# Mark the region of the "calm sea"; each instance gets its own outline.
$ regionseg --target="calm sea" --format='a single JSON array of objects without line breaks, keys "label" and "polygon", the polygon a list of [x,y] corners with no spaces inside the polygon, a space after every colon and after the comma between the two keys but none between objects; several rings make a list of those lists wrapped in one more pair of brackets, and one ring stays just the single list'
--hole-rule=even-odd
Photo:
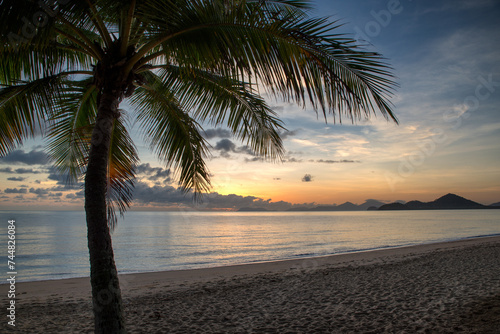
[{"label": "calm sea", "polygon": [[[222,213],[208,212],[127,212],[124,220],[120,220],[112,236],[118,270],[122,273],[157,271],[209,267],[316,256],[461,239],[472,237],[500,234],[500,210],[465,210],[461,211],[397,211],[335,212]],[[3,245],[5,260],[7,260],[7,227],[9,219],[16,219],[16,266],[19,281],[27,281],[89,276],[89,268],[85,217],[83,212],[43,211],[32,212],[0,211],[2,219],[0,241]]]}]

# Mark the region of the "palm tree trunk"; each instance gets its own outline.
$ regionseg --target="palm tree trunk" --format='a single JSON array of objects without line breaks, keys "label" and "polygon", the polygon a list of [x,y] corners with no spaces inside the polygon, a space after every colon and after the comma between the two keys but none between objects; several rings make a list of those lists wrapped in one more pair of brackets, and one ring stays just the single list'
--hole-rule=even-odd
[{"label": "palm tree trunk", "polygon": [[99,103],[96,124],[93,130],[91,147],[85,181],[85,205],[88,233],[88,244],[90,256],[91,280],[93,307],[95,319],[95,333],[126,333],[122,308],[122,301],[121,294],[108,223],[106,201],[108,160],[113,123],[118,114],[119,96],[114,90],[109,92],[103,92]]}]

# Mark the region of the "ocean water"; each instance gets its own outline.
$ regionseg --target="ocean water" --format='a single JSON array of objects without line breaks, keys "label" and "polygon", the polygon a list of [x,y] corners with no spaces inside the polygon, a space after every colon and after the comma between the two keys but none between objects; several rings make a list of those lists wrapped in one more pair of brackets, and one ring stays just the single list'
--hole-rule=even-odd
[{"label": "ocean water", "polygon": [[[117,267],[120,273],[144,272],[199,268],[317,256],[462,239],[467,238],[500,234],[500,210],[444,210],[440,211],[380,211],[352,212],[151,212],[126,212],[125,219],[121,219],[112,235]],[[89,276],[89,268],[86,225],[84,212],[52,211],[0,211],[2,221],[0,231],[0,249],[4,249],[5,263],[7,263],[8,219],[16,219],[16,267],[18,281],[27,281]]]}]

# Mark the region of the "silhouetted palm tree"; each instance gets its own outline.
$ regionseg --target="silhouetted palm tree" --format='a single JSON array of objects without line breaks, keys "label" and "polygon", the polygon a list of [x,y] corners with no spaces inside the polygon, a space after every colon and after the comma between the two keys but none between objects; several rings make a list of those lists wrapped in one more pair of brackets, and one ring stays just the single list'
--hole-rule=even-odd
[{"label": "silhouetted palm tree", "polygon": [[388,67],[380,55],[359,49],[353,40],[337,32],[339,26],[325,18],[309,18],[307,1],[288,0],[260,1],[240,0],[77,0],[41,1],[5,0],[1,2],[0,25],[2,39],[0,61],[0,153],[3,157],[29,137],[42,133],[48,141],[48,151],[58,169],[75,180],[85,177],[85,202],[91,270],[92,294],[96,333],[125,333],[119,285],[109,230],[116,223],[115,208],[124,213],[131,201],[137,153],[126,126],[129,111],[119,110],[120,103],[126,99],[133,108],[130,112],[140,124],[145,138],[161,160],[177,170],[182,187],[201,194],[210,188],[209,174],[204,161],[208,146],[201,133],[200,123],[214,125],[226,124],[236,138],[248,143],[255,152],[267,158],[278,160],[284,155],[279,132],[283,125],[263,97],[262,92],[304,106],[308,104],[325,115],[355,119],[366,117],[378,110],[387,118],[395,119],[388,100],[395,85]]}]

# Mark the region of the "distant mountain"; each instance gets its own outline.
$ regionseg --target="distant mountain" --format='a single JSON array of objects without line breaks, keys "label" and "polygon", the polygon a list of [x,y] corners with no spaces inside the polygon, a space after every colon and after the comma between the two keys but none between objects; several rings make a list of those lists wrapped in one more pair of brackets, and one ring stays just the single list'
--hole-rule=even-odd
[{"label": "distant mountain", "polygon": [[367,200],[366,202],[360,205],[357,205],[350,202],[346,202],[342,204],[338,205],[321,205],[311,208],[294,208],[287,211],[365,211],[369,209],[372,210],[377,209],[385,203],[375,200]]},{"label": "distant mountain", "polygon": [[393,203],[384,205],[379,208],[379,210],[439,210],[462,209],[477,209],[500,208],[500,207],[490,206],[489,207],[454,194],[448,194],[430,202],[410,201],[405,204],[399,203]]},{"label": "distant mountain", "polygon": [[[454,194],[448,194],[430,202],[422,202],[417,200],[409,201],[410,202],[399,201],[388,204],[373,199],[367,200],[362,204],[358,205],[348,202],[338,205],[320,205],[313,207],[294,207],[285,211],[303,212],[339,211],[352,211],[395,210],[443,210],[466,209],[500,209],[500,202],[486,206]],[[259,212],[274,211],[261,207],[244,207],[236,211],[241,212]]]},{"label": "distant mountain", "polygon": [[386,204],[378,208],[378,210],[408,210],[411,208],[409,208],[404,204],[396,202],[394,203]]},{"label": "distant mountain", "polygon": [[369,209],[370,208],[378,208],[383,205],[386,204],[382,202],[377,200],[369,199],[370,200],[366,200],[365,203],[362,204],[358,206],[360,210],[365,211]]},{"label": "distant mountain", "polygon": [[314,208],[307,210],[310,211],[359,211],[360,209],[358,206],[350,202],[347,202],[340,205],[336,205],[328,206],[321,205]]},{"label": "distant mountain", "polygon": [[270,210],[263,208],[258,207],[254,208],[250,207],[244,207],[237,210],[239,212],[255,212],[270,211]]}]

